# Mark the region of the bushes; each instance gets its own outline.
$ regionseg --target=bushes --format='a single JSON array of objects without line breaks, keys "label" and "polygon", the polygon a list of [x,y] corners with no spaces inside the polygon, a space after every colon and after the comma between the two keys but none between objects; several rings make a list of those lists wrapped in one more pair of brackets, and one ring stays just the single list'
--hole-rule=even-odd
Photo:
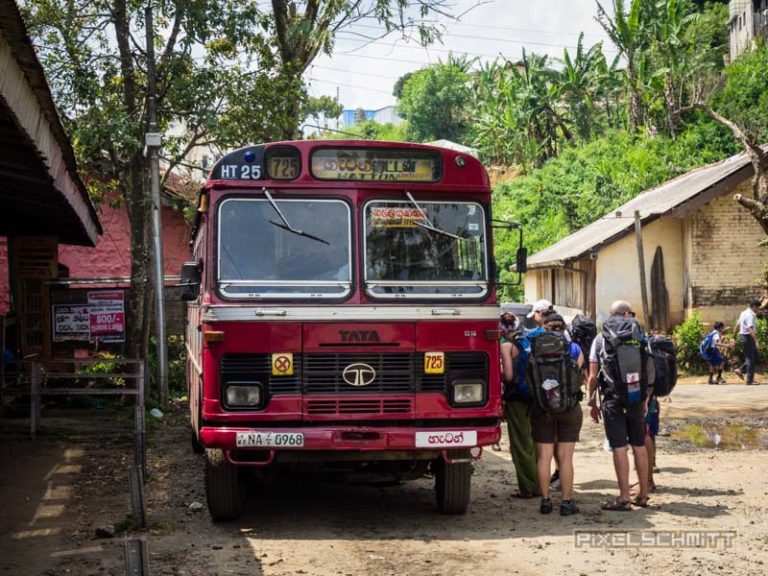
[{"label": "bushes", "polygon": [[674,336],[677,348],[677,356],[678,364],[686,373],[698,373],[704,370],[706,364],[699,354],[699,349],[701,341],[706,335],[705,329],[698,314],[694,314],[674,329]]}]

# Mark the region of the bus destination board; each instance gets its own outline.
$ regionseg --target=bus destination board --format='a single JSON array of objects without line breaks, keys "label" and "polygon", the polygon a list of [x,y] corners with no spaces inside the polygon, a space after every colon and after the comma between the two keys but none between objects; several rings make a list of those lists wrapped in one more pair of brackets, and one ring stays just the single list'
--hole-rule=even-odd
[{"label": "bus destination board", "polygon": [[312,155],[311,164],[312,175],[318,179],[340,181],[381,181],[404,182],[436,182],[441,176],[441,167],[439,155],[426,150],[351,149],[347,148],[329,148],[315,151]]}]

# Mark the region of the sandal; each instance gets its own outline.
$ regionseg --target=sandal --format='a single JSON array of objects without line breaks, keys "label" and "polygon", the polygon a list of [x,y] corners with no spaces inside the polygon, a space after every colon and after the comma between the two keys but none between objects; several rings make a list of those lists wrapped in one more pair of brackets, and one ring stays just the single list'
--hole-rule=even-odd
[{"label": "sandal", "polygon": [[634,498],[631,502],[631,504],[638,507],[647,508],[649,505],[649,497],[639,497],[639,496]]},{"label": "sandal", "polygon": [[626,500],[620,500],[618,497],[613,500],[606,501],[602,503],[601,508],[602,510],[613,511],[632,511],[632,505],[630,501]]}]

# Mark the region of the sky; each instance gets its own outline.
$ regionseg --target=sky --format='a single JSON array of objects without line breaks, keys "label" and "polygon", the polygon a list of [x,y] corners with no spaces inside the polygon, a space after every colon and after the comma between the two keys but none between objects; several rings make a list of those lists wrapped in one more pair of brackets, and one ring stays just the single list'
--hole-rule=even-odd
[{"label": "sky", "polygon": [[[581,30],[585,33],[584,44],[586,48],[602,40],[604,50],[609,59],[616,55],[616,50],[595,18],[597,11],[595,0],[448,0],[453,7],[451,14],[463,14],[458,21],[439,16],[438,21],[444,28],[442,42],[423,48],[414,40],[407,42],[397,33],[372,41],[362,36],[379,38],[382,28],[372,19],[339,32],[332,56],[319,56],[305,74],[312,96],[336,96],[338,90],[339,99],[346,110],[359,108],[374,110],[397,103],[392,93],[394,84],[400,76],[446,59],[451,52],[457,56],[479,57],[483,61],[490,61],[500,56],[510,60],[519,60],[523,50],[560,58],[566,46],[573,54]],[[605,0],[601,3],[608,9],[612,2]]]}]

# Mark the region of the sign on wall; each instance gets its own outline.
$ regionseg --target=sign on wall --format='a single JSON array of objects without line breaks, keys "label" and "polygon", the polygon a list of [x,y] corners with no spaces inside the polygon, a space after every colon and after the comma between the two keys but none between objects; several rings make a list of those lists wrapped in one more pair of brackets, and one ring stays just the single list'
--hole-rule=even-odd
[{"label": "sign on wall", "polygon": [[90,338],[89,321],[89,309],[87,305],[53,305],[53,342],[76,341],[88,341]]},{"label": "sign on wall", "polygon": [[124,291],[120,290],[110,291],[92,291],[87,294],[87,304],[52,305],[53,329],[53,342],[78,341],[85,341],[105,343],[121,343],[125,341]]},{"label": "sign on wall", "polygon": [[90,334],[93,341],[97,338],[101,342],[125,342],[125,334],[124,292],[120,290],[114,291],[98,291],[88,292],[88,299]]}]

